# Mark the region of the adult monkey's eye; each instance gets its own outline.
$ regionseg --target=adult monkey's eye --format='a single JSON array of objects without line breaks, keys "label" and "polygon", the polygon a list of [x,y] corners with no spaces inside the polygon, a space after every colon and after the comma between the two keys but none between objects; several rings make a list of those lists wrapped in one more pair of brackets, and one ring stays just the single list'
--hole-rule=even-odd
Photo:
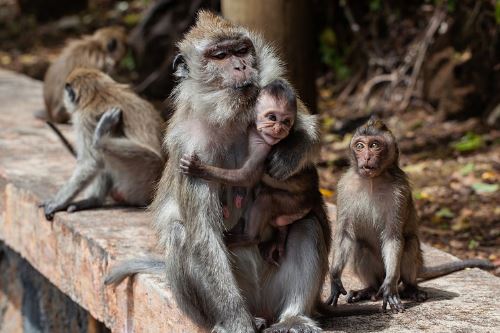
[{"label": "adult monkey's eye", "polygon": [[248,47],[244,47],[239,49],[236,51],[236,53],[238,56],[243,56],[247,54],[249,50],[249,48]]},{"label": "adult monkey's eye", "polygon": [[365,147],[363,143],[359,142],[357,144],[356,142],[355,149],[357,150],[361,150]]},{"label": "adult monkey's eye", "polygon": [[273,114],[269,114],[267,117],[268,119],[272,121],[276,121],[277,119],[275,115]]},{"label": "adult monkey's eye", "polygon": [[225,58],[226,58],[227,54],[228,53],[222,52],[215,52],[217,53],[213,53],[212,56],[214,58],[221,60]]}]

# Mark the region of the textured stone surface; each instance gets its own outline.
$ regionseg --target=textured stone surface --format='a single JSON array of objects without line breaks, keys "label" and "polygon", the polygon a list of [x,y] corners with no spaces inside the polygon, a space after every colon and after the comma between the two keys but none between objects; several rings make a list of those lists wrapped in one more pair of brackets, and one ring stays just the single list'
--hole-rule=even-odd
[{"label": "textured stone surface", "polygon": [[[52,196],[70,174],[75,162],[45,125],[32,117],[32,113],[42,107],[41,83],[9,72],[0,71],[0,193],[1,197],[0,204],[0,238],[11,248],[22,255],[30,264],[63,292],[115,332],[131,331],[138,332],[201,332],[183,316],[177,308],[168,289],[159,277],[142,275],[131,281],[124,282],[115,290],[103,287],[103,280],[110,264],[129,257],[137,257],[155,251],[155,239],[148,225],[149,218],[145,212],[137,209],[104,209],[74,213],[57,213],[53,222],[47,222],[37,205],[45,198]],[[500,326],[500,280],[489,273],[475,269],[458,273],[421,284],[430,294],[430,300],[421,304],[409,304],[406,313],[397,315],[377,314],[372,316],[330,319],[324,323],[326,329],[343,332],[368,331],[407,332],[421,330],[432,332],[492,332]],[[424,247],[425,260],[433,264],[456,259],[450,255],[428,247]],[[350,288],[360,287],[359,282],[346,271],[344,284]],[[71,137],[68,126],[62,126],[64,132]]]},{"label": "textured stone surface", "polygon": [[0,332],[4,333],[25,332],[64,333],[68,332],[81,333],[93,332],[98,333],[105,333],[110,331],[103,324],[95,320],[91,315],[53,285],[42,275],[38,272],[26,261],[0,241]]}]

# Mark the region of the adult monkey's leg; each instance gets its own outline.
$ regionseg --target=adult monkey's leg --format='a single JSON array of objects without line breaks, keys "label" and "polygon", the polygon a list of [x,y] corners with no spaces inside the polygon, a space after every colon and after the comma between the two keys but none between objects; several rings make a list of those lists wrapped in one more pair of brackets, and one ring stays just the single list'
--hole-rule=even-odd
[{"label": "adult monkey's leg", "polygon": [[268,279],[268,283],[263,286],[262,297],[268,298],[262,302],[272,304],[279,321],[264,332],[287,332],[294,329],[299,332],[321,332],[315,321],[310,318],[319,299],[319,295],[327,268],[327,252],[322,229],[316,218],[307,217],[290,225],[285,258],[279,269],[273,271],[273,275]]}]

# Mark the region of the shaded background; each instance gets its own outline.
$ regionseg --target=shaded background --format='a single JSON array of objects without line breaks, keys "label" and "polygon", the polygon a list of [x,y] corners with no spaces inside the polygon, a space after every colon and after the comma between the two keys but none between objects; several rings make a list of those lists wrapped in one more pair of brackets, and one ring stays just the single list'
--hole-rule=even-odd
[{"label": "shaded background", "polygon": [[482,257],[500,264],[500,42],[498,33],[500,25],[500,0],[461,1],[415,0],[402,1],[384,0],[349,1],[263,0],[168,0],[146,1],[81,0],[69,1],[43,0],[0,0],[0,67],[16,71],[41,80],[49,64],[59,53],[67,40],[111,24],[124,25],[129,32],[131,50],[113,75],[118,81],[131,83],[142,96],[150,100],[168,116],[171,111],[167,98],[174,83],[171,73],[171,63],[175,53],[175,43],[192,23],[198,8],[209,8],[234,21],[258,30],[274,43],[288,64],[289,76],[308,106],[322,118],[323,145],[320,163],[322,193],[328,201],[335,202],[335,187],[341,173],[348,164],[346,150],[353,130],[373,114],[381,115],[396,134],[402,152],[401,163],[413,183],[414,197],[420,217],[423,240],[460,257]]}]

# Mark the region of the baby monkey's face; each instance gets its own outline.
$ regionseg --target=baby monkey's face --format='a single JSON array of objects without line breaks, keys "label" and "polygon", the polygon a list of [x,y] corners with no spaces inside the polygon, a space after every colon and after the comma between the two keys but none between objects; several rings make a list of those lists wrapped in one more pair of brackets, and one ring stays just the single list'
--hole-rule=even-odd
[{"label": "baby monkey's face", "polygon": [[256,115],[257,113],[256,127],[259,132],[266,143],[270,145],[274,145],[286,137],[287,137],[294,123],[296,115],[296,110],[293,109],[285,102],[265,93],[260,95],[256,105]]}]

